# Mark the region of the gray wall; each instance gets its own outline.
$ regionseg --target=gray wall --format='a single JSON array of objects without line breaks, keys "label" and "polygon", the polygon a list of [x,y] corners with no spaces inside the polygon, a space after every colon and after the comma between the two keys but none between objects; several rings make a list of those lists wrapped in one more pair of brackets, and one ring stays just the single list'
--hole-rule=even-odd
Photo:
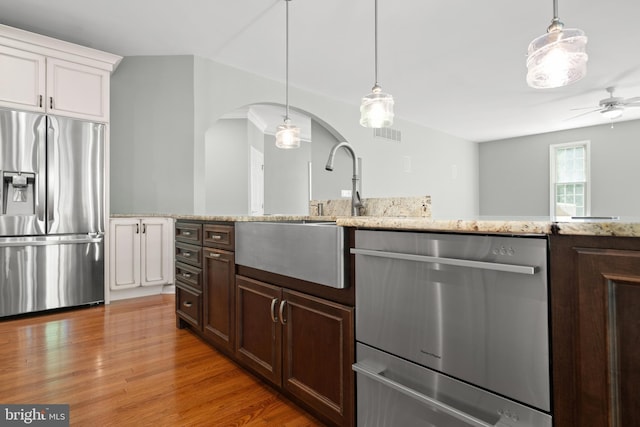
[{"label": "gray wall", "polygon": [[313,175],[312,186],[312,198],[315,200],[322,200],[337,199],[341,198],[341,189],[351,189],[352,167],[352,159],[344,149],[340,149],[336,154],[334,164],[334,169],[331,173],[325,169],[329,153],[332,147],[339,142],[327,129],[316,121],[312,120],[312,136],[314,148],[312,151],[312,171]]},{"label": "gray wall", "polygon": [[[257,103],[283,103],[285,84],[202,58],[190,56],[169,57],[127,57],[112,78],[112,103],[111,212],[116,213],[178,213],[207,214],[207,138],[211,137],[210,129],[222,115],[244,106]],[[311,113],[322,121],[329,124],[353,146],[364,164],[363,197],[382,197],[431,195],[433,216],[446,217],[475,215],[478,211],[478,150],[476,144],[397,118],[395,126],[403,132],[403,142],[391,143],[374,139],[371,130],[361,127],[358,122],[358,100],[348,104],[327,98],[321,95],[290,87],[292,106]],[[349,179],[340,187],[349,188]],[[406,168],[408,157],[413,167]]]},{"label": "gray wall", "polygon": [[246,215],[249,211],[248,187],[249,189],[248,134],[247,120],[242,119],[219,120],[217,126],[210,128],[205,135],[205,200],[207,212],[215,212],[221,215]]},{"label": "gray wall", "polygon": [[193,142],[194,136],[193,119],[194,111],[193,88],[193,57],[188,56],[126,57],[111,78],[110,154],[110,208],[112,213],[193,213]]},{"label": "gray wall", "polygon": [[307,215],[309,210],[308,164],[311,158],[311,152],[312,142],[302,141],[299,149],[283,150],[275,147],[275,135],[264,135],[264,162],[265,166],[264,175],[264,200],[265,214],[290,214]]},{"label": "gray wall", "polygon": [[480,215],[549,215],[549,145],[587,140],[591,141],[591,215],[600,216],[618,215],[623,216],[638,216],[640,212],[640,194],[634,190],[636,183],[640,182],[640,169],[637,164],[640,157],[640,120],[614,123],[613,129],[610,124],[483,143],[479,144],[480,196]]}]

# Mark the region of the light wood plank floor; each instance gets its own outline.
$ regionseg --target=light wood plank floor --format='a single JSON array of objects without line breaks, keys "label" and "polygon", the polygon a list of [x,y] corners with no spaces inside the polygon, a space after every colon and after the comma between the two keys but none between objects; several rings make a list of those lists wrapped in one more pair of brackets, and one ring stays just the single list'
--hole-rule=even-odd
[{"label": "light wood plank floor", "polygon": [[174,295],[160,295],[115,302],[107,306],[98,306],[0,322],[0,404],[69,404],[71,426],[322,426],[317,421],[276,392],[245,372],[191,333],[175,328]]}]

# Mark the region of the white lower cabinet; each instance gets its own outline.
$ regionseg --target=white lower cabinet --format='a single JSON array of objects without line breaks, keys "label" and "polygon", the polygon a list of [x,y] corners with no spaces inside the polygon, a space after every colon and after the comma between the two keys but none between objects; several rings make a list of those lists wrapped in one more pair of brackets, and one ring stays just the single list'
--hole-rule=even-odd
[{"label": "white lower cabinet", "polygon": [[169,218],[162,218],[151,217],[147,218],[119,218],[110,220],[110,266],[109,283],[111,291],[142,286],[148,286],[169,284],[173,283],[173,220]]}]

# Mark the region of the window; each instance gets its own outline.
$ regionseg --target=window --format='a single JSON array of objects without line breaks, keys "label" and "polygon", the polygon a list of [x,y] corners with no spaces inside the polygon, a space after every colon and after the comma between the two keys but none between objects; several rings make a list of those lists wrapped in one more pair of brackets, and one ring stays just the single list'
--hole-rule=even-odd
[{"label": "window", "polygon": [[550,216],[590,216],[590,195],[589,174],[590,148],[588,140],[575,143],[550,145],[550,202]]}]

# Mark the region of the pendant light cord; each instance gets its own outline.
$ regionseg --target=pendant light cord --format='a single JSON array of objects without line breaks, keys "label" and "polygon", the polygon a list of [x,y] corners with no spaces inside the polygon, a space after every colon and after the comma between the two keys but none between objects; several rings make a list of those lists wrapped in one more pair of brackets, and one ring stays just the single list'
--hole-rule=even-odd
[{"label": "pendant light cord", "polygon": [[374,88],[378,86],[378,0],[375,0],[374,13],[374,55],[375,67],[374,65],[375,81]]},{"label": "pendant light cord", "polygon": [[286,4],[286,74],[285,72],[286,78],[286,108],[285,121],[289,121],[289,2],[292,0],[285,0]]}]

